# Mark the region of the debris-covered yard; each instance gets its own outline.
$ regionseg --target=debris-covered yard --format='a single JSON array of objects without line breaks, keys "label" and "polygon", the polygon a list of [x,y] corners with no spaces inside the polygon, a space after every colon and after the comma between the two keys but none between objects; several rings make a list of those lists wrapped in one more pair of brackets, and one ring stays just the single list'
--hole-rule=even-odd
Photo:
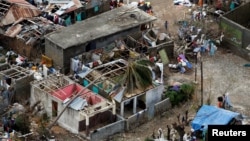
[{"label": "debris-covered yard", "polygon": [[[177,122],[178,114],[182,117],[188,113],[188,117],[184,119],[188,122],[185,127],[185,132],[190,132],[190,122],[194,118],[199,106],[203,104],[217,105],[217,98],[223,94],[228,93],[232,104],[232,110],[241,113],[246,117],[250,117],[249,109],[250,105],[249,103],[250,95],[248,94],[250,90],[249,85],[249,78],[250,74],[249,67],[249,62],[237,56],[223,44],[223,35],[218,29],[216,17],[210,17],[203,20],[198,16],[191,19],[198,7],[190,7],[193,5],[178,5],[170,0],[156,0],[158,1],[149,0],[153,8],[153,15],[158,18],[154,25],[154,30],[162,32],[165,36],[169,35],[170,39],[174,41],[174,57],[169,60],[170,62],[164,69],[164,82],[166,86],[171,86],[175,84],[182,84],[188,82],[194,82],[197,87],[195,94],[190,101],[181,104],[174,107],[170,110],[155,117],[148,122],[141,125],[127,132],[119,133],[102,140],[119,141],[143,141],[150,138],[151,140],[154,136],[158,136],[161,130],[165,139],[167,132],[167,126]],[[46,134],[47,118],[41,111],[46,108],[41,105],[32,103],[33,106],[26,106],[31,103],[27,101],[27,105],[23,105],[16,103],[9,106],[9,111],[5,112],[8,106],[4,100],[0,108],[2,114],[4,126],[4,130],[8,130],[12,126],[11,122],[31,122],[31,132],[27,134],[17,134],[17,140],[24,139],[34,135],[33,140],[47,140],[41,135]],[[59,141],[71,140],[70,141],[86,140],[81,137],[67,131],[58,125],[54,125],[51,129],[51,135],[50,140],[54,138]],[[204,51],[198,50],[199,56],[196,60],[193,54],[193,49],[202,44],[197,42],[201,40],[212,40],[209,48],[204,47]],[[140,44],[134,37],[128,36],[125,43],[133,43]],[[45,85],[38,83],[40,87],[48,89],[50,86],[54,88],[52,84]],[[155,45],[154,40],[147,40],[151,46]],[[121,56],[126,59],[131,50],[124,50],[129,53]],[[31,20],[26,21],[19,22],[25,24],[32,23]],[[148,34],[144,34],[144,39],[149,39]],[[109,62],[109,58],[98,64]],[[13,119],[8,119],[7,116],[14,117]],[[198,35],[199,31],[205,35]],[[7,134],[2,136],[7,138]],[[37,92],[38,97],[41,93]],[[40,19],[37,21],[44,21]],[[51,115],[54,114],[52,110]],[[17,118],[18,115],[22,117]],[[64,99],[61,103],[65,102]],[[140,50],[142,53],[144,50]],[[174,66],[180,66],[175,68]],[[89,78],[85,76],[83,78]],[[40,80],[38,82],[44,82]],[[29,118],[30,120],[24,120]],[[194,40],[196,41],[194,45]],[[136,2],[137,0],[132,1]]]}]

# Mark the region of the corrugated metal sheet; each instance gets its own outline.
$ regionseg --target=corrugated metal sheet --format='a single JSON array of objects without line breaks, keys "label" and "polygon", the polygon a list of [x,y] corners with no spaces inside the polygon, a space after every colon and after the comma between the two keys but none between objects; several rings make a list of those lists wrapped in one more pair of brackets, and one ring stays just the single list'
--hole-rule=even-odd
[{"label": "corrugated metal sheet", "polygon": [[115,95],[114,99],[118,102],[121,102],[123,98],[124,94],[125,88],[123,88]]},{"label": "corrugated metal sheet", "polygon": [[19,32],[20,34],[20,32],[22,29],[22,25],[21,24],[17,24],[13,26],[12,26],[9,28],[8,29],[5,33],[5,35],[11,37],[15,37]]},{"label": "corrugated metal sheet", "polygon": [[50,0],[49,3],[55,5],[53,4],[57,5],[68,4],[69,2],[73,2],[74,4],[77,8],[82,7],[82,4],[80,0]]},{"label": "corrugated metal sheet", "polygon": [[73,1],[69,1],[69,2],[65,4],[64,2],[64,4],[62,3],[60,4],[63,4],[59,10],[57,11],[56,12],[57,15],[61,15],[65,13],[68,13],[74,11],[79,8],[83,6],[82,5],[80,1],[78,0],[71,0]]},{"label": "corrugated metal sheet", "polygon": [[86,106],[88,106],[87,100],[80,97],[78,97],[68,106],[75,110],[81,110]]},{"label": "corrugated metal sheet", "polygon": [[[26,1],[24,0],[10,0],[6,1],[11,4],[10,5],[8,8],[8,12],[5,12],[5,16],[4,14],[1,19],[0,18],[2,24],[0,25],[7,25],[12,23],[21,18],[26,18],[38,16],[41,12],[38,8],[32,5]],[[3,5],[1,6],[0,4],[1,8]],[[4,8],[6,8],[5,6]]]},{"label": "corrugated metal sheet", "polygon": [[39,9],[33,6],[28,6],[24,5],[26,6],[20,5],[15,5],[17,4],[13,5],[11,9],[14,17],[15,17],[16,20],[22,17],[23,18],[33,17],[38,16],[41,12]]}]

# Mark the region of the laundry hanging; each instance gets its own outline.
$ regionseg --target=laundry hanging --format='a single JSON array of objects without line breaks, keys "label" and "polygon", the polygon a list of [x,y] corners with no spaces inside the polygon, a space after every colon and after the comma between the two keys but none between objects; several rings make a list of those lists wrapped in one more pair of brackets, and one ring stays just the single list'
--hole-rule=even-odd
[{"label": "laundry hanging", "polygon": [[76,16],[76,21],[81,21],[82,19],[82,13],[78,13]]},{"label": "laundry hanging", "polygon": [[72,24],[71,21],[71,16],[67,17],[67,19],[65,21],[66,26],[68,26]]}]

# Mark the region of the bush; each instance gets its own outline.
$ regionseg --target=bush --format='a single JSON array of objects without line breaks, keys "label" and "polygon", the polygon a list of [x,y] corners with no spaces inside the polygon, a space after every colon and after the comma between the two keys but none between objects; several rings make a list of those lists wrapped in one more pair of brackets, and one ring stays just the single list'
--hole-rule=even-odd
[{"label": "bush", "polygon": [[48,131],[46,127],[49,121],[49,115],[48,117],[47,113],[44,113],[40,119],[40,121],[38,125],[39,125],[38,132],[41,137],[45,137],[44,136],[46,137],[50,135],[49,130]]},{"label": "bush", "polygon": [[193,95],[195,90],[195,86],[192,84],[183,84],[183,86],[182,84],[180,88],[181,92],[182,93],[183,93],[185,97],[185,99],[191,99]]},{"label": "bush", "polygon": [[25,114],[21,114],[17,116],[15,120],[16,130],[22,133],[23,134],[31,133],[30,132],[30,124],[29,117]]},{"label": "bush", "polygon": [[195,90],[195,86],[191,84],[182,84],[180,87],[179,91],[168,89],[168,90],[165,94],[165,96],[169,98],[172,105],[175,106],[173,105],[177,105],[181,102],[187,101],[187,100],[191,99],[193,95]]}]

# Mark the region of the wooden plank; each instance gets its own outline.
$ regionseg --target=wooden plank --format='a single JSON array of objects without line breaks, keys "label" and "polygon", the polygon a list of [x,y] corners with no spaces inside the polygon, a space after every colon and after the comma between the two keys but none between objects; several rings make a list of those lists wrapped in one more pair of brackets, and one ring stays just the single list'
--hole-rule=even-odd
[{"label": "wooden plank", "polygon": [[9,9],[1,7],[0,8],[1,9],[8,11],[7,10]]},{"label": "wooden plank", "polygon": [[11,6],[6,4],[0,3],[0,5],[7,6],[5,7],[9,7]]}]

